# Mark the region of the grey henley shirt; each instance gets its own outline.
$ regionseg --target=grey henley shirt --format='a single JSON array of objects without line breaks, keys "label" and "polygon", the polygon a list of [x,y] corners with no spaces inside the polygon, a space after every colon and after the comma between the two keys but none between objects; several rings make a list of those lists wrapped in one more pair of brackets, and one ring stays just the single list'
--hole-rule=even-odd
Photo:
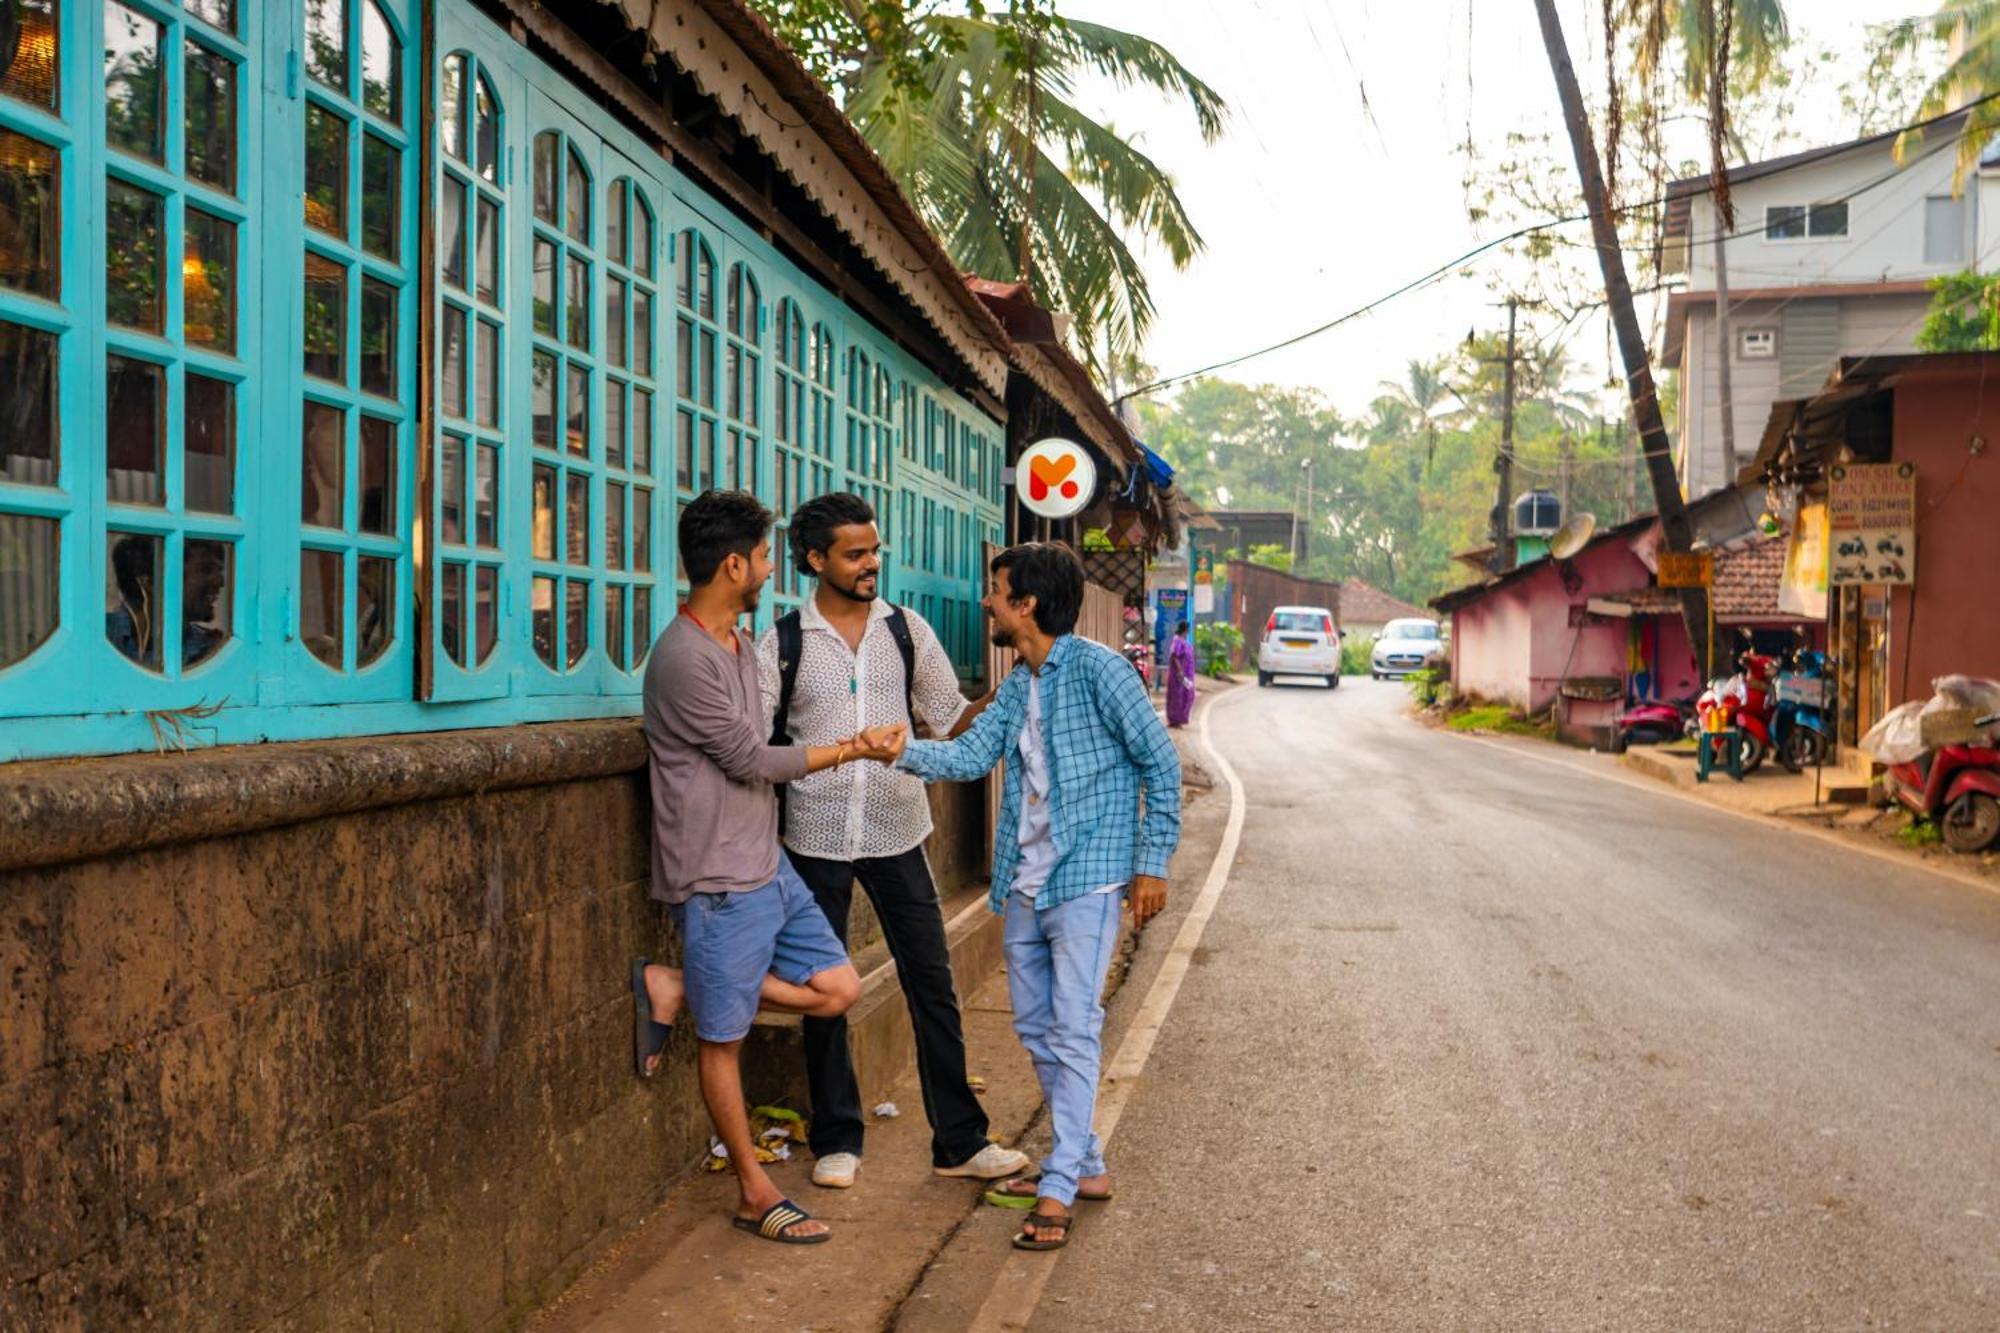
[{"label": "grey henley shirt", "polygon": [[692,894],[755,890],[776,878],[779,851],[774,784],[792,781],[806,774],[807,752],[803,746],[769,746],[770,720],[763,712],[754,642],[739,629],[733,655],[684,613],[670,623],[650,653],[644,684],[644,731],[649,749],[653,821],[651,896],[668,904],[685,903]]}]

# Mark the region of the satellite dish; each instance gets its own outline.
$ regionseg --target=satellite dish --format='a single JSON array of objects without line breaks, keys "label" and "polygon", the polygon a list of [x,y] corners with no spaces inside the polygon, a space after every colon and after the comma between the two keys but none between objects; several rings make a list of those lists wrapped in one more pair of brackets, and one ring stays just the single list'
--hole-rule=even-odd
[{"label": "satellite dish", "polygon": [[1578,514],[1564,522],[1551,536],[1549,544],[1550,555],[1557,560],[1570,559],[1579,553],[1592,538],[1596,529],[1596,518],[1588,512]]}]

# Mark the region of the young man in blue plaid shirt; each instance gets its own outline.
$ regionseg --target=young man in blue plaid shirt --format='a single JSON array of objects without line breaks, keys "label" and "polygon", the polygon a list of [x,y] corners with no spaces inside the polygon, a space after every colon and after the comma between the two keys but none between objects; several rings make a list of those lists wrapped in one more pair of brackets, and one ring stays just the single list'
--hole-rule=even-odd
[{"label": "young man in blue plaid shirt", "polygon": [[1121,902],[1128,897],[1140,929],[1165,906],[1167,869],[1180,832],[1181,780],[1179,757],[1139,675],[1121,655],[1071,633],[1083,602],[1084,574],[1078,558],[1064,545],[1037,543],[1009,548],[994,559],[986,605],[995,645],[1014,648],[1021,659],[978,720],[955,741],[907,741],[900,727],[863,737],[876,752],[901,751],[897,766],[929,781],[972,781],[1007,761],[992,873],[992,909],[1005,917],[1004,945],[1016,1031],[1032,1059],[1050,1111],[1054,1139],[1038,1179],[1009,1180],[987,1195],[992,1202],[1034,1208],[1013,1244],[1024,1249],[1054,1249],[1066,1243],[1074,1201],[1108,1199],[1111,1180],[1092,1126],[1101,1059],[1102,989],[1118,933]]}]

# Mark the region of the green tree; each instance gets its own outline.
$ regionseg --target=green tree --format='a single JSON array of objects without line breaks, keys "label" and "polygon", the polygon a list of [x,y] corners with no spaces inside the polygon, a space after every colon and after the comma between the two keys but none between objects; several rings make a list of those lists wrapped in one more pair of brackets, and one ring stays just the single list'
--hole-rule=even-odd
[{"label": "green tree", "polygon": [[[2000,88],[2000,0],[1945,0],[1931,16],[1904,20],[1888,28],[1883,45],[1886,53],[1896,58],[1920,57],[1925,49],[1944,48],[1951,55],[1931,84],[1917,112],[1917,119],[1929,120],[1974,101],[1959,132],[1955,185],[1960,186],[2000,127],[2000,101],[1978,101]],[[1905,134],[1897,147],[1905,157],[1923,142],[1923,132],[1915,131]]]},{"label": "green tree", "polygon": [[1917,347],[1926,352],[2000,351],[2000,275],[1984,275],[1970,270],[1933,278],[1928,286],[1933,296],[1923,325],[1916,338]]},{"label": "green tree", "polygon": [[1288,574],[1292,572],[1294,561],[1294,553],[1282,544],[1271,543],[1253,545],[1248,552],[1247,559],[1249,563]]},{"label": "green tree", "polygon": [[1041,304],[1072,314],[1086,355],[1100,373],[1137,350],[1154,316],[1153,297],[1127,233],[1156,247],[1181,269],[1204,248],[1167,172],[1126,136],[1087,115],[1072,99],[1080,75],[1097,74],[1124,86],[1148,87],[1185,105],[1210,143],[1221,135],[1227,108],[1223,99],[1162,46],[1134,33],[1057,16],[1051,0],[1010,0],[1003,12],[981,2],[949,7],[941,0],[754,0],[759,10],[826,83],[963,269],[989,277],[1027,279]]}]

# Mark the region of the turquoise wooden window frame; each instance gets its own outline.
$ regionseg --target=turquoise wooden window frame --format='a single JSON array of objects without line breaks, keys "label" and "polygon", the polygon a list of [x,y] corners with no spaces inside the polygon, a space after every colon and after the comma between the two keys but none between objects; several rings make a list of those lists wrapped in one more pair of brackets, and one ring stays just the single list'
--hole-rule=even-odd
[{"label": "turquoise wooden window frame", "polygon": [[606,169],[620,172],[603,193],[602,213],[606,229],[601,311],[605,332],[598,455],[602,463],[598,508],[605,576],[600,597],[604,663],[614,677],[639,673],[659,620],[658,575],[663,566],[663,533],[657,520],[661,499],[655,474],[662,411],[671,409],[671,400],[661,394],[660,373],[664,350],[658,335],[662,289],[660,187],[634,163],[607,147]]}]

